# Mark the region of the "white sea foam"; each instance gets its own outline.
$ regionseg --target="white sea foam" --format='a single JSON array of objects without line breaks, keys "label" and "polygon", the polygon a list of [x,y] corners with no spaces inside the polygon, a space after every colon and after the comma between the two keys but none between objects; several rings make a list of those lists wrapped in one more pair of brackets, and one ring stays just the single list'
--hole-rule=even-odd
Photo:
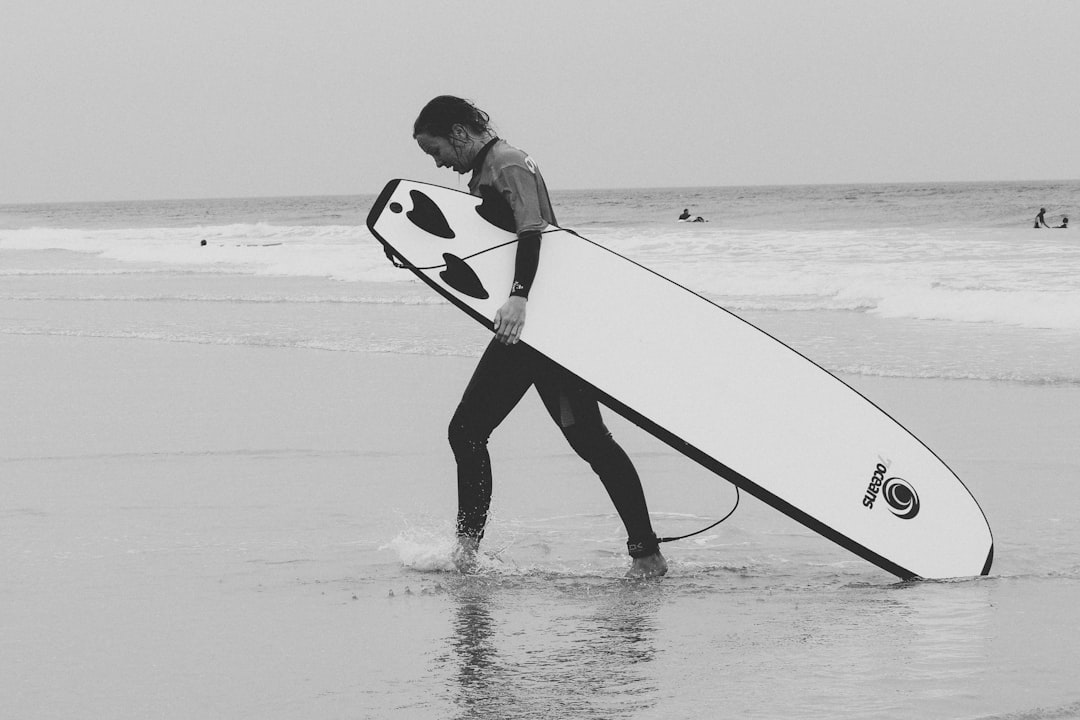
[{"label": "white sea foam", "polygon": [[[735,231],[728,229],[687,231],[678,227],[595,227],[593,239],[734,310],[845,310],[874,313],[883,317],[987,323],[1080,332],[1080,298],[1074,284],[1080,273],[1080,250],[1062,242],[1064,234],[1022,235],[1017,231],[996,229],[944,230],[880,229],[857,231]],[[39,257],[32,266],[6,265],[0,272],[6,276],[61,274],[115,274],[169,271],[290,277],[311,277],[399,286],[413,277],[391,265],[366,229],[343,225],[277,226],[259,222],[206,227],[99,229],[32,228],[0,231],[0,249],[79,253],[94,256],[107,266],[66,266],[62,254],[52,263]],[[360,302],[408,303],[388,287],[385,296],[371,292]]]},{"label": "white sea foam", "polygon": [[[64,251],[88,254],[120,264],[153,270],[163,268],[277,276],[326,277],[346,281],[393,282],[402,280],[402,273],[391,265],[366,230],[353,226],[319,226],[285,227],[256,223],[209,227],[101,229],[32,228],[15,230],[0,230],[0,249],[11,250]],[[63,267],[52,270],[40,268],[24,269],[8,267],[5,272],[24,274],[73,271]],[[125,272],[126,268],[105,270],[91,269],[85,272]]]},{"label": "white sea foam", "polygon": [[[1074,359],[1080,344],[1080,243],[1070,231],[1033,233],[1023,217],[1036,192],[1050,206],[1075,196],[1074,185],[1002,186],[697,189],[683,203],[680,190],[570,192],[557,197],[561,220],[590,238],[751,320],[766,319],[766,328],[828,369],[866,374],[1003,379],[1037,382],[1080,382]],[[14,229],[0,229],[0,299],[22,304],[0,324],[0,332],[69,333],[374,352],[475,356],[485,341],[483,330],[449,310],[413,311],[447,303],[408,272],[392,267],[375,238],[361,225],[364,202],[346,198],[295,198],[27,207],[6,220]],[[688,204],[711,220],[707,223],[676,223],[672,214]],[[206,321],[206,303],[214,304],[212,328]],[[944,210],[957,206],[968,214],[951,216]]]},{"label": "white sea foam", "polygon": [[1012,291],[990,290],[960,290],[937,288],[927,288],[921,292],[915,291],[881,299],[873,310],[883,317],[989,323],[1060,330],[1080,330],[1080,291]]},{"label": "white sea foam", "polygon": [[447,304],[441,296],[310,296],[288,295],[258,296],[191,294],[169,294],[165,293],[149,295],[141,294],[99,294],[13,293],[5,292],[0,288],[0,299],[20,301],[68,301],[107,302],[165,302],[273,304],[382,305],[422,306]]},{"label": "white sea foam", "polygon": [[456,542],[453,533],[437,533],[425,528],[410,527],[400,533],[388,543],[378,549],[383,550],[391,550],[396,553],[403,566],[415,570],[428,572],[437,571],[450,571],[456,569],[451,558]]},{"label": "white sea foam", "polygon": [[636,234],[626,228],[599,233],[599,241],[732,310],[846,310],[874,313],[881,317],[974,322],[1080,332],[1080,300],[1074,280],[1080,276],[1080,250],[1063,234],[1048,234],[1032,239],[1031,233],[998,229],[948,229],[932,233],[925,230],[897,229],[816,232],[772,231],[702,231],[691,237],[677,230],[655,228]]}]

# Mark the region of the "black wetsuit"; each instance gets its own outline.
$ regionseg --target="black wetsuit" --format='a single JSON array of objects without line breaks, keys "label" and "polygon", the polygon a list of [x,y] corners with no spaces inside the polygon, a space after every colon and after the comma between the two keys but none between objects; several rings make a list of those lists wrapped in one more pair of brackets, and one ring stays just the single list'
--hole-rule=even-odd
[{"label": "black wetsuit", "polygon": [[[602,481],[628,532],[627,546],[632,557],[646,557],[658,549],[640,480],[631,461],[604,425],[595,396],[587,385],[521,342],[507,346],[493,338],[479,362],[450,423],[448,437],[457,463],[459,508],[457,522],[458,535],[482,539],[492,493],[492,474],[487,442],[492,432],[518,403],[529,387],[535,385],[547,410],[577,454],[589,463]],[[512,213],[520,240],[518,255],[513,293],[527,297],[536,271],[540,238],[539,231],[555,221],[543,179],[531,158],[498,138],[484,147],[474,162],[470,191],[477,195],[505,200],[507,213]]]}]

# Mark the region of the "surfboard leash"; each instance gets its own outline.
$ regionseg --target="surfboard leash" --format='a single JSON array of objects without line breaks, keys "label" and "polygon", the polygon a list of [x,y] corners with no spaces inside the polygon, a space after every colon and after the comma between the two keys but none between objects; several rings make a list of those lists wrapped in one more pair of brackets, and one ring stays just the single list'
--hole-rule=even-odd
[{"label": "surfboard leash", "polygon": [[729,512],[719,520],[706,527],[694,532],[683,535],[670,537],[661,537],[657,538],[657,543],[671,542],[688,538],[705,532],[717,526],[732,516],[737,508],[741,498],[741,493],[738,487],[735,485],[736,493],[736,502]]},{"label": "surfboard leash", "polygon": [[[414,271],[419,271],[443,269],[447,267],[447,263],[421,267],[413,265],[396,253],[388,243],[378,238],[383,246],[385,255],[392,264],[399,269],[406,269]],[[518,237],[508,241],[476,252],[459,259],[465,261],[478,256],[518,242]],[[565,230],[577,235],[574,231],[552,226],[552,228],[540,232],[543,234]]]}]

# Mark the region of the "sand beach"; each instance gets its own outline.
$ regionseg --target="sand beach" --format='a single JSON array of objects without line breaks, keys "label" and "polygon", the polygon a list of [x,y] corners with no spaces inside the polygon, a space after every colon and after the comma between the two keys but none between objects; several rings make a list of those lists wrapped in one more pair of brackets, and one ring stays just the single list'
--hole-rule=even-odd
[{"label": "sand beach", "polygon": [[[506,552],[519,564],[470,581],[438,567],[440,522],[454,507],[450,459],[443,440],[445,420],[472,365],[469,359],[89,338],[0,335],[4,499],[2,532],[4,717],[102,717],[525,717],[542,705],[599,717],[605,708],[641,718],[704,711],[718,677],[777,688],[776,701],[798,694],[812,716],[826,716],[831,703],[846,702],[882,717],[901,717],[901,708],[923,707],[939,717],[997,717],[995,711],[1024,708],[1025,691],[1074,710],[1080,612],[1074,602],[1080,573],[1080,467],[1072,449],[1080,427],[1080,390],[965,382],[860,378],[855,384],[913,426],[969,481],[994,527],[998,555],[991,578],[903,587],[865,563],[848,557],[748,497],[718,541],[669,549],[672,574],[659,583],[625,584],[617,547],[576,549],[572,537],[557,538],[543,554],[526,537]],[[505,479],[490,542],[501,545],[525,524],[572,503],[611,522],[610,511],[530,397],[493,445],[496,464],[520,459],[524,473],[549,475],[562,499],[537,499]],[[558,694],[555,675],[527,679],[529,665],[555,662],[562,651],[557,635],[591,625],[590,638],[616,617],[647,651],[597,670],[587,699]],[[639,462],[660,521],[702,488],[671,488],[694,473],[683,460],[617,417],[609,424]],[[809,676],[784,669],[814,659],[850,679],[812,690]],[[756,693],[741,696],[744,716],[768,717],[782,709]],[[767,575],[755,570],[749,557],[782,548],[791,558]],[[857,674],[861,665],[890,668],[895,684],[884,700],[873,678]],[[532,699],[515,706],[512,692],[483,712],[469,709],[508,688]],[[430,535],[393,540],[427,522]],[[884,617],[867,612],[863,603],[882,604]],[[572,528],[555,522],[554,535],[573,535]],[[784,570],[792,562],[821,568]]]}]

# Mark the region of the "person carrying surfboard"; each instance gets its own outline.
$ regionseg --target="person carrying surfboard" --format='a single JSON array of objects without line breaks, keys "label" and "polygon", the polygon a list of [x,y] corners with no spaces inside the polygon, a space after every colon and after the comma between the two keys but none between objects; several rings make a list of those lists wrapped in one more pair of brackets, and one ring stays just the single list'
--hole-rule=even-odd
[{"label": "person carrying surfboard", "polygon": [[534,384],[547,410],[577,454],[589,463],[604,485],[626,529],[632,565],[627,575],[634,578],[665,575],[667,565],[652,527],[640,479],[631,460],[604,425],[596,398],[583,382],[519,341],[525,322],[528,295],[539,264],[542,231],[557,223],[544,180],[533,158],[497,136],[490,125],[490,116],[467,100],[449,95],[436,97],[426,104],[415,121],[413,136],[421,150],[433,158],[438,168],[449,168],[460,174],[470,173],[469,191],[495,206],[504,226],[518,234],[515,274],[510,295],[496,314],[494,324],[495,335],[483,354],[450,422],[448,437],[457,465],[458,499],[457,530],[458,544],[453,561],[463,573],[475,568],[477,551],[484,532],[491,498],[492,476],[487,439]]}]

